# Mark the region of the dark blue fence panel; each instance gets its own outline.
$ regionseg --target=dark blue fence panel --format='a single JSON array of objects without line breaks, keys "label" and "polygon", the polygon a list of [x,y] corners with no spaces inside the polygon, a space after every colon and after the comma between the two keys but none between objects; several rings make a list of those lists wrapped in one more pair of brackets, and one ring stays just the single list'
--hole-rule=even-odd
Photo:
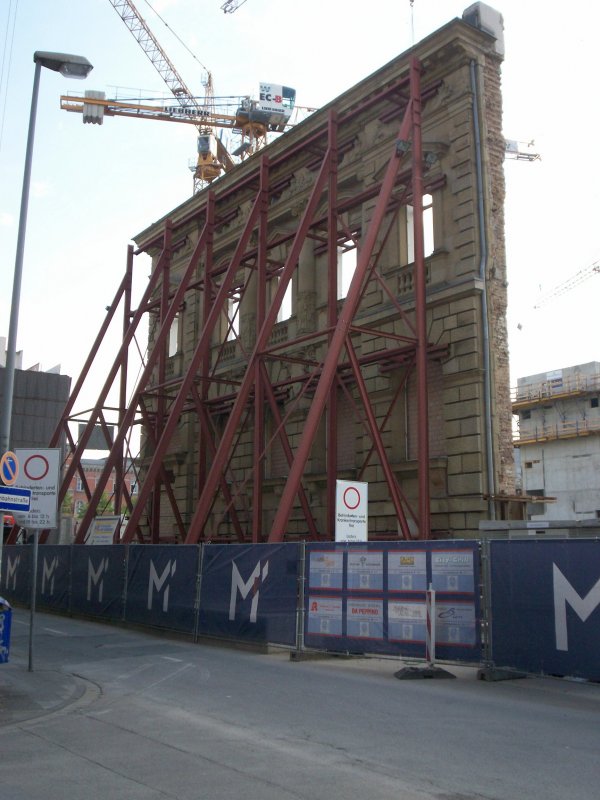
[{"label": "dark blue fence panel", "polygon": [[305,641],[308,646],[347,652],[371,652],[424,658],[426,638],[426,590],[431,585],[436,591],[436,659],[478,662],[481,658],[481,616],[478,542],[452,541],[438,542],[373,542],[361,544],[311,544],[307,546],[307,568],[305,622]]},{"label": "dark blue fence panel", "polygon": [[71,546],[65,545],[42,545],[38,549],[37,590],[36,605],[43,608],[47,608],[59,611],[68,611],[70,602],[70,580]]},{"label": "dark blue fence panel", "polygon": [[217,637],[294,645],[296,636],[296,624],[298,565],[299,550],[298,545],[289,543],[274,545],[208,545],[204,547],[198,633]]},{"label": "dark blue fence panel", "polygon": [[0,593],[13,603],[18,603],[24,605],[30,605],[31,593],[30,577],[32,558],[32,545],[10,545],[3,548],[0,588]]},{"label": "dark blue fence panel", "polygon": [[513,668],[534,673],[577,677],[600,681],[600,542],[596,540],[569,539],[558,541],[533,541],[519,540],[490,542],[492,638],[492,658],[496,666]]},{"label": "dark blue fence panel", "polygon": [[71,608],[72,612],[116,620],[122,619],[124,614],[125,570],[127,547],[123,545],[106,545],[88,546],[73,546],[71,568]]},{"label": "dark blue fence panel", "polygon": [[125,613],[125,621],[193,633],[195,628],[199,549],[198,545],[147,545],[139,546],[131,545],[129,549],[127,576],[127,593]]}]

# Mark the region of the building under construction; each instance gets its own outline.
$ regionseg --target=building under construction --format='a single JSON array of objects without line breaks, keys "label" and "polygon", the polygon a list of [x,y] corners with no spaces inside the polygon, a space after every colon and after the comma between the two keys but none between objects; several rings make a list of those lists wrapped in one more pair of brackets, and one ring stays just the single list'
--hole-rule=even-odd
[{"label": "building under construction", "polygon": [[[137,235],[129,252],[124,278],[108,311],[106,326],[123,306],[124,339],[83,436],[73,441],[63,487],[68,487],[93,430],[112,424],[105,400],[111,385],[121,386],[115,434],[102,476],[90,490],[89,508],[79,527],[78,541],[84,542],[112,472],[122,473],[131,429],[141,430],[139,493],[135,506],[117,480],[115,507],[130,506],[122,541],[197,543],[201,541],[256,542],[334,538],[337,479],[368,483],[369,539],[462,537],[476,535],[481,520],[493,518],[514,486],[507,336],[501,70],[503,48],[501,16],[478,3],[292,129]],[[149,351],[132,399],[125,396],[129,349],[144,317],[148,317]],[[138,254],[150,254],[153,266],[142,301],[132,309],[129,289]],[[74,418],[77,395],[104,332],[103,328],[63,416],[62,429]]]}]

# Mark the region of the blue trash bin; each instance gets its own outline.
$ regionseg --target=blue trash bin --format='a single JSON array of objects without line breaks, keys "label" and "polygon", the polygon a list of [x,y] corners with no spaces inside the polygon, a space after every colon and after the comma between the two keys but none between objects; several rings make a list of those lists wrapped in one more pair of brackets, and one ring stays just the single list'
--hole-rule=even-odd
[{"label": "blue trash bin", "polygon": [[5,663],[9,660],[10,638],[12,615],[12,609],[9,603],[4,598],[0,597],[0,664]]}]

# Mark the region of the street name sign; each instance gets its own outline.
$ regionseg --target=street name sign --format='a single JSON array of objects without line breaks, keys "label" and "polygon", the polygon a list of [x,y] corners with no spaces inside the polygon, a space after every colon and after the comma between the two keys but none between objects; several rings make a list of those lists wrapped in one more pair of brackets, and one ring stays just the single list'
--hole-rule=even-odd
[{"label": "street name sign", "polygon": [[2,486],[0,489],[0,512],[8,511],[15,512],[26,512],[30,510],[31,496],[31,490],[10,486]]}]

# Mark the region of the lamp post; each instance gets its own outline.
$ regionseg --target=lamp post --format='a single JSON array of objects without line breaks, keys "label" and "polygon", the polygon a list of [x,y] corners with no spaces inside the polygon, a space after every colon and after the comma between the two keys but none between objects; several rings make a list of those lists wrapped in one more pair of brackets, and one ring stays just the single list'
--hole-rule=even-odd
[{"label": "lamp post", "polygon": [[[25,236],[26,228],[32,159],[40,75],[42,67],[59,72],[66,77],[85,79],[94,66],[83,56],[52,52],[35,51],[33,58],[35,65],[35,70],[26,151],[14,272],[12,298],[4,375],[4,390],[0,418],[0,456],[9,449],[11,428],[16,356],[16,342],[18,322]],[[35,605],[35,586],[38,536],[35,530],[34,547],[34,560],[29,651],[29,671],[32,671],[33,625],[33,617]],[[2,551],[4,532],[4,516],[0,509],[0,566],[2,561]]]},{"label": "lamp post", "polygon": [[4,375],[4,390],[0,421],[0,455],[9,450],[14,388],[17,334],[25,236],[27,219],[32,157],[35,129],[40,73],[42,67],[59,72],[65,77],[85,79],[93,67],[87,59],[81,56],[52,52],[36,51],[33,57],[35,68],[22,191],[13,284],[12,298]]}]

